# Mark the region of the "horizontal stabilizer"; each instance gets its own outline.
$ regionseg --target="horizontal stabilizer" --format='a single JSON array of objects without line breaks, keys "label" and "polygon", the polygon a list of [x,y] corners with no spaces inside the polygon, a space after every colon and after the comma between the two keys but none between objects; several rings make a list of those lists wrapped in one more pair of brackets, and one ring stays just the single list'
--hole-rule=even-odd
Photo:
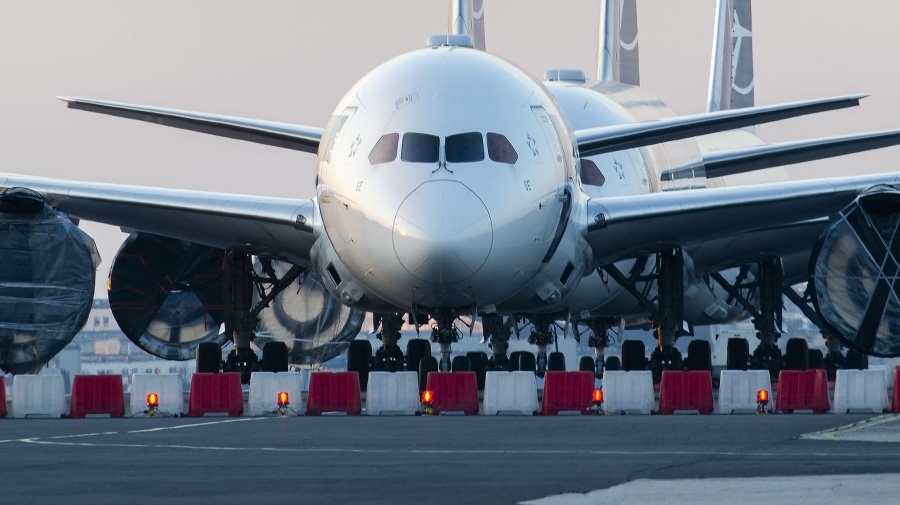
[{"label": "horizontal stabilizer", "polygon": [[[882,132],[851,135],[758,146],[734,150],[710,152],[703,155],[703,160],[706,176],[710,178],[726,176],[758,170],[834,157],[892,146],[900,144],[900,129]],[[691,176],[697,169],[687,167],[668,170],[661,175],[662,180],[671,180]]]},{"label": "horizontal stabilizer", "polygon": [[72,97],[57,97],[67,103],[69,108],[133,119],[235,139],[312,153],[317,153],[320,140],[323,133],[323,128],[305,126],[196,112]]},{"label": "horizontal stabilizer", "polygon": [[822,112],[855,106],[868,95],[858,94],[845,96],[783,104],[711,112],[686,116],[681,116],[654,121],[616,125],[577,130],[573,133],[581,156],[589,156],[693,137]]},{"label": "horizontal stabilizer", "polygon": [[684,247],[741,233],[831,216],[849,203],[862,191],[876,185],[900,185],[900,174],[878,174],[863,176],[743,186],[665,192],[623,197],[594,198],[588,201],[586,237],[592,249],[595,262],[602,264],[675,245]]}]

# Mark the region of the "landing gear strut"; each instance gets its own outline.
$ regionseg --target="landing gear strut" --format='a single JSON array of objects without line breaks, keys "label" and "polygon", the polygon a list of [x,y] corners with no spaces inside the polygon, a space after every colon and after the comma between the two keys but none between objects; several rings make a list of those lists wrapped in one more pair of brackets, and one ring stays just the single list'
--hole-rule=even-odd
[{"label": "landing gear strut", "polygon": [[487,368],[491,371],[506,371],[510,370],[510,363],[507,353],[509,344],[508,343],[512,333],[510,327],[503,323],[503,316],[496,314],[487,314],[482,317],[482,325],[484,329],[484,335],[490,339],[489,344],[492,354],[489,359]]},{"label": "landing gear strut", "polygon": [[440,348],[440,357],[438,365],[439,371],[451,371],[451,359],[450,357],[452,344],[459,341],[460,335],[459,331],[453,323],[453,317],[451,313],[448,309],[443,309],[435,316],[436,324],[432,330],[431,341],[439,344]]},{"label": "landing gear strut", "polygon": [[394,372],[404,370],[404,359],[402,351],[397,343],[401,335],[400,331],[403,325],[403,314],[390,314],[382,317],[381,330],[377,337],[382,341],[382,345],[375,353],[372,363],[372,370]]},{"label": "landing gear strut", "polygon": [[547,353],[547,346],[552,344],[555,340],[555,336],[552,332],[553,319],[547,315],[535,315],[530,318],[533,325],[533,329],[531,334],[528,338],[528,343],[537,346],[536,361],[536,373],[539,377],[543,377],[547,369],[548,360]]}]

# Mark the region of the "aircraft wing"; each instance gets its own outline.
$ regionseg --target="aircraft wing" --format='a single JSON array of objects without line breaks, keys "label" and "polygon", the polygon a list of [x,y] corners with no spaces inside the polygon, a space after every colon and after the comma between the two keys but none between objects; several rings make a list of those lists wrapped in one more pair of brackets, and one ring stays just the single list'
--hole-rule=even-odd
[{"label": "aircraft wing", "polygon": [[[855,177],[814,180],[747,186],[675,191],[625,197],[595,198],[588,201],[584,233],[592,249],[595,263],[602,264],[675,245],[688,247],[750,232],[767,230],[831,216],[848,204],[863,190],[876,185],[900,185],[900,174],[880,174]],[[784,240],[800,242],[787,235]],[[720,260],[728,260],[724,255],[718,254]]]},{"label": "aircraft wing", "polygon": [[0,189],[5,190],[14,187],[26,187],[39,193],[49,205],[66,212],[73,217],[198,243],[219,248],[235,248],[249,253],[265,255],[304,266],[309,263],[309,252],[314,240],[315,203],[311,200],[275,198],[108,184],[76,182],[12,174],[0,174]]},{"label": "aircraft wing", "polygon": [[181,110],[72,97],[57,97],[67,103],[70,108],[138,120],[235,139],[312,153],[317,153],[320,140],[323,133],[322,128],[202,113]]},{"label": "aircraft wing", "polygon": [[735,129],[821,112],[856,106],[865,94],[854,95],[782,104],[720,111],[642,122],[575,130],[574,135],[581,156],[587,156],[627,149]]}]

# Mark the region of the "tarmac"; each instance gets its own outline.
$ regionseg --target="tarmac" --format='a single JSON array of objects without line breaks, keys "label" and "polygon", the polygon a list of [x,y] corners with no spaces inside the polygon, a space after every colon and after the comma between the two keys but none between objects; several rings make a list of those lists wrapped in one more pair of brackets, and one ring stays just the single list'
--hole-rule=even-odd
[{"label": "tarmac", "polygon": [[162,418],[0,419],[0,503],[131,504],[315,503],[319,504],[418,503],[440,504],[501,503],[533,503],[543,505],[634,503],[896,503],[900,494],[900,415],[733,414],[725,415],[471,416],[399,417],[333,416]]}]

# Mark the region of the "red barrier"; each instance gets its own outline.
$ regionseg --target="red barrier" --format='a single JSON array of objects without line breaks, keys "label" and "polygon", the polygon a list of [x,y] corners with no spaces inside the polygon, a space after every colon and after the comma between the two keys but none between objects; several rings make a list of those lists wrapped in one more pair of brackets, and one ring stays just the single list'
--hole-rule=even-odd
[{"label": "red barrier", "polygon": [[479,402],[477,388],[477,377],[476,372],[428,372],[426,388],[434,393],[433,412],[436,416],[441,412],[463,411],[466,415],[477,415],[479,408]]},{"label": "red barrier", "polygon": [[673,414],[677,411],[697,411],[701,414],[711,414],[714,410],[714,403],[711,373],[707,370],[685,371],[667,370],[662,373],[660,385],[659,407],[658,414]]},{"label": "red barrier", "polygon": [[200,417],[208,413],[226,413],[231,417],[240,416],[243,412],[243,399],[240,373],[234,372],[227,373],[194,373],[191,378],[189,400],[188,417]]},{"label": "red barrier", "polygon": [[70,403],[70,418],[83,418],[89,414],[107,414],[111,417],[121,417],[125,415],[124,393],[121,375],[74,375]]},{"label": "red barrier", "polygon": [[546,371],[544,378],[544,385],[540,415],[555,415],[561,411],[577,411],[585,415],[589,414],[592,403],[592,395],[594,387],[594,374],[589,371]]},{"label": "red barrier", "polygon": [[792,413],[796,410],[810,410],[818,414],[827,412],[831,407],[828,390],[828,384],[826,371],[822,369],[813,369],[805,371],[791,370],[782,370],[779,375],[775,410],[785,413]]},{"label": "red barrier", "polygon": [[3,376],[0,376],[0,417],[6,417],[7,415],[6,394],[5,381]]},{"label": "red barrier", "polygon": [[349,372],[314,372],[310,374],[309,387],[307,400],[306,415],[320,415],[324,412],[344,412],[348,415],[359,415],[362,409],[359,375],[355,370]]},{"label": "red barrier", "polygon": [[900,413],[900,366],[895,367],[894,376],[892,399],[892,404],[891,413]]}]

